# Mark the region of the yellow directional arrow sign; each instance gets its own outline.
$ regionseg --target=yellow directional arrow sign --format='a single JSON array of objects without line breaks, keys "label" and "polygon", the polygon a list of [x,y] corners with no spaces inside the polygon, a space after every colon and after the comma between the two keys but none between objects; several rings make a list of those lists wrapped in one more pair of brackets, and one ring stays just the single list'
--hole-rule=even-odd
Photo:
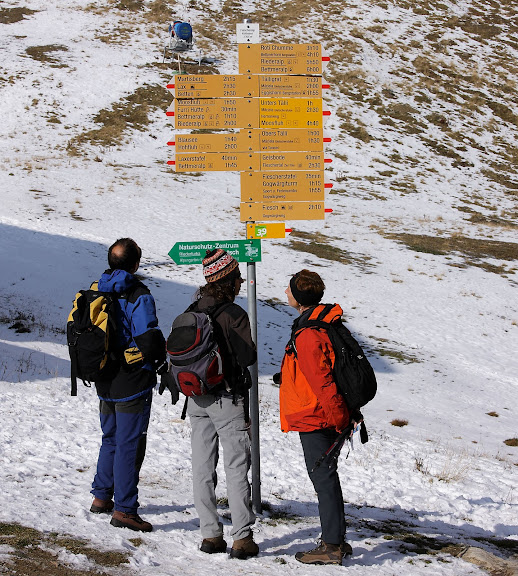
[{"label": "yellow directional arrow sign", "polygon": [[167,86],[175,98],[182,99],[216,98],[229,97],[274,97],[293,98],[322,97],[322,88],[329,88],[329,84],[322,84],[322,77],[275,75],[262,76],[242,75],[176,75]]},{"label": "yellow directional arrow sign", "polygon": [[309,99],[298,99],[294,98],[284,99],[266,99],[260,98],[260,128],[291,128],[322,127],[323,123],[323,111],[321,98]]},{"label": "yellow directional arrow sign", "polygon": [[222,153],[177,154],[167,163],[173,166],[176,172],[206,171],[249,171],[253,170],[260,171],[295,170],[293,171],[323,170],[326,160],[323,152],[281,152],[269,153],[241,152],[231,153],[226,152]]},{"label": "yellow directional arrow sign", "polygon": [[311,128],[309,129],[294,129],[262,130],[258,129],[244,130],[229,134],[216,133],[212,134],[175,134],[174,140],[167,144],[175,146],[176,153],[224,152],[269,151],[323,151],[324,142],[331,139],[323,137],[323,132],[321,128]]},{"label": "yellow directional arrow sign", "polygon": [[241,203],[240,208],[240,218],[242,222],[259,221],[274,221],[297,220],[320,220],[325,218],[325,209],[323,200],[320,202],[287,202],[281,203],[277,202],[267,203],[261,203],[257,202],[251,203]]},{"label": "yellow directional arrow sign", "polygon": [[321,44],[239,44],[238,50],[240,74],[299,74],[303,75],[310,74],[321,75],[323,68],[330,59],[322,54]]},{"label": "yellow directional arrow sign", "polygon": [[324,201],[325,188],[331,186],[326,184],[324,178],[324,171],[305,172],[292,171],[294,172],[245,172],[241,174],[241,202],[248,202],[312,201]]},{"label": "yellow directional arrow sign", "polygon": [[248,223],[246,227],[247,231],[247,239],[262,239],[281,238],[285,238],[286,234],[291,232],[293,230],[285,228],[285,223]]},{"label": "yellow directional arrow sign", "polygon": [[167,163],[173,166],[176,172],[192,172],[215,171],[235,171],[256,170],[260,170],[260,154],[246,152],[228,153],[224,153],[176,154],[173,160]]},{"label": "yellow directional arrow sign", "polygon": [[252,99],[238,98],[216,98],[212,99],[198,99],[174,100],[166,114],[172,118],[175,129],[217,129],[240,128],[269,128],[273,129],[288,128],[319,128],[323,126],[323,115],[328,113],[322,109],[322,102],[321,98],[307,99],[290,98],[284,99],[256,98]]}]

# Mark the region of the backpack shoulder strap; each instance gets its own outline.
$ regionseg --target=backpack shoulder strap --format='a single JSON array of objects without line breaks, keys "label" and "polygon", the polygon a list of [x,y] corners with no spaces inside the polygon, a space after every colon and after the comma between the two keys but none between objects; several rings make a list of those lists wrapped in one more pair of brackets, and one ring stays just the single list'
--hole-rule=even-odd
[{"label": "backpack shoulder strap", "polygon": [[226,302],[218,304],[217,304],[207,310],[207,314],[208,313],[212,320],[214,320],[226,309],[233,303],[231,302]]},{"label": "backpack shoulder strap", "polygon": [[210,320],[215,320],[222,312],[232,304],[232,302],[217,303],[205,309],[201,310],[198,307],[198,301],[194,301],[184,312],[204,312],[212,319]]},{"label": "backpack shoulder strap", "polygon": [[125,299],[132,303],[133,303],[141,296],[146,294],[150,294],[150,291],[142,282],[138,281],[123,292],[119,294],[118,293],[114,293],[115,296],[120,299]]}]

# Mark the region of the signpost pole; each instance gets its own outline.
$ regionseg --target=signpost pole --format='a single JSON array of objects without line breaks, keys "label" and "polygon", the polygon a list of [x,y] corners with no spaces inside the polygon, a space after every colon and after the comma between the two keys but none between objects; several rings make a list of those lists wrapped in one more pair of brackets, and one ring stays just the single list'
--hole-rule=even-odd
[{"label": "signpost pole", "polygon": [[[252,486],[252,503],[253,509],[257,514],[262,512],[261,496],[260,461],[259,420],[258,368],[258,362],[249,368],[252,380],[252,386],[250,392],[250,410],[251,432]],[[247,293],[248,311],[253,341],[257,344],[257,310],[256,287],[256,269],[255,262],[247,262]]]}]

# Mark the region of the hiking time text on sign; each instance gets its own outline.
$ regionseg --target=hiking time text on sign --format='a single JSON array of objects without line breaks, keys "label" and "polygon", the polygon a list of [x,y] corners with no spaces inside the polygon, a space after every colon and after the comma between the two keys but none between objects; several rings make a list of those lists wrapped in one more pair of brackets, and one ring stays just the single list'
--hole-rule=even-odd
[{"label": "hiking time text on sign", "polygon": [[202,98],[200,99],[175,99],[168,109],[167,113],[176,129],[219,129],[242,128],[319,128],[323,126],[324,118],[328,113],[323,107],[321,98],[308,99],[298,98],[275,99],[271,98]]},{"label": "hiking time text on sign", "polygon": [[325,184],[324,170],[319,171],[283,171],[261,172],[253,171],[241,173],[241,202],[260,202],[301,201],[324,201],[325,188],[330,188],[333,184]]},{"label": "hiking time text on sign", "polygon": [[176,172],[204,171],[224,171],[228,170],[245,171],[308,170],[324,170],[324,162],[331,161],[324,158],[324,152],[238,152],[232,153],[224,152],[218,153],[177,154],[167,163],[173,166]]},{"label": "hiking time text on sign", "polygon": [[320,44],[241,44],[238,46],[239,68],[239,74],[274,74],[297,75],[321,75],[324,67],[330,59],[322,54],[322,48]]},{"label": "hiking time text on sign", "polygon": [[330,141],[324,137],[322,128],[310,128],[308,129],[294,129],[262,130],[258,129],[242,130],[234,133],[194,134],[174,134],[174,141],[168,142],[168,145],[175,146],[176,153],[225,152],[241,152],[254,151],[258,152],[303,151],[314,152],[323,151],[325,141]]},{"label": "hiking time text on sign", "polygon": [[221,98],[232,97],[309,98],[321,98],[323,88],[329,88],[328,84],[322,84],[322,77],[274,75],[261,76],[244,74],[242,75],[177,75],[167,87],[177,99]]},{"label": "hiking time text on sign", "polygon": [[241,203],[240,208],[240,213],[241,221],[245,222],[249,222],[299,220],[320,220],[324,219],[326,210],[323,201],[319,202],[275,202],[263,203],[259,202],[247,203]]}]

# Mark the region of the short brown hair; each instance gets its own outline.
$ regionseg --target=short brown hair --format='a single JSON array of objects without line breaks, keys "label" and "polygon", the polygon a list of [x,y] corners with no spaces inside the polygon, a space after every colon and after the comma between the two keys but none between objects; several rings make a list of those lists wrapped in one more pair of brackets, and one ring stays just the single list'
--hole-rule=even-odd
[{"label": "short brown hair", "polygon": [[322,298],[325,290],[325,285],[321,277],[315,272],[303,269],[292,277],[290,284],[291,291],[293,296],[298,303],[304,305],[311,305],[318,304]]}]

